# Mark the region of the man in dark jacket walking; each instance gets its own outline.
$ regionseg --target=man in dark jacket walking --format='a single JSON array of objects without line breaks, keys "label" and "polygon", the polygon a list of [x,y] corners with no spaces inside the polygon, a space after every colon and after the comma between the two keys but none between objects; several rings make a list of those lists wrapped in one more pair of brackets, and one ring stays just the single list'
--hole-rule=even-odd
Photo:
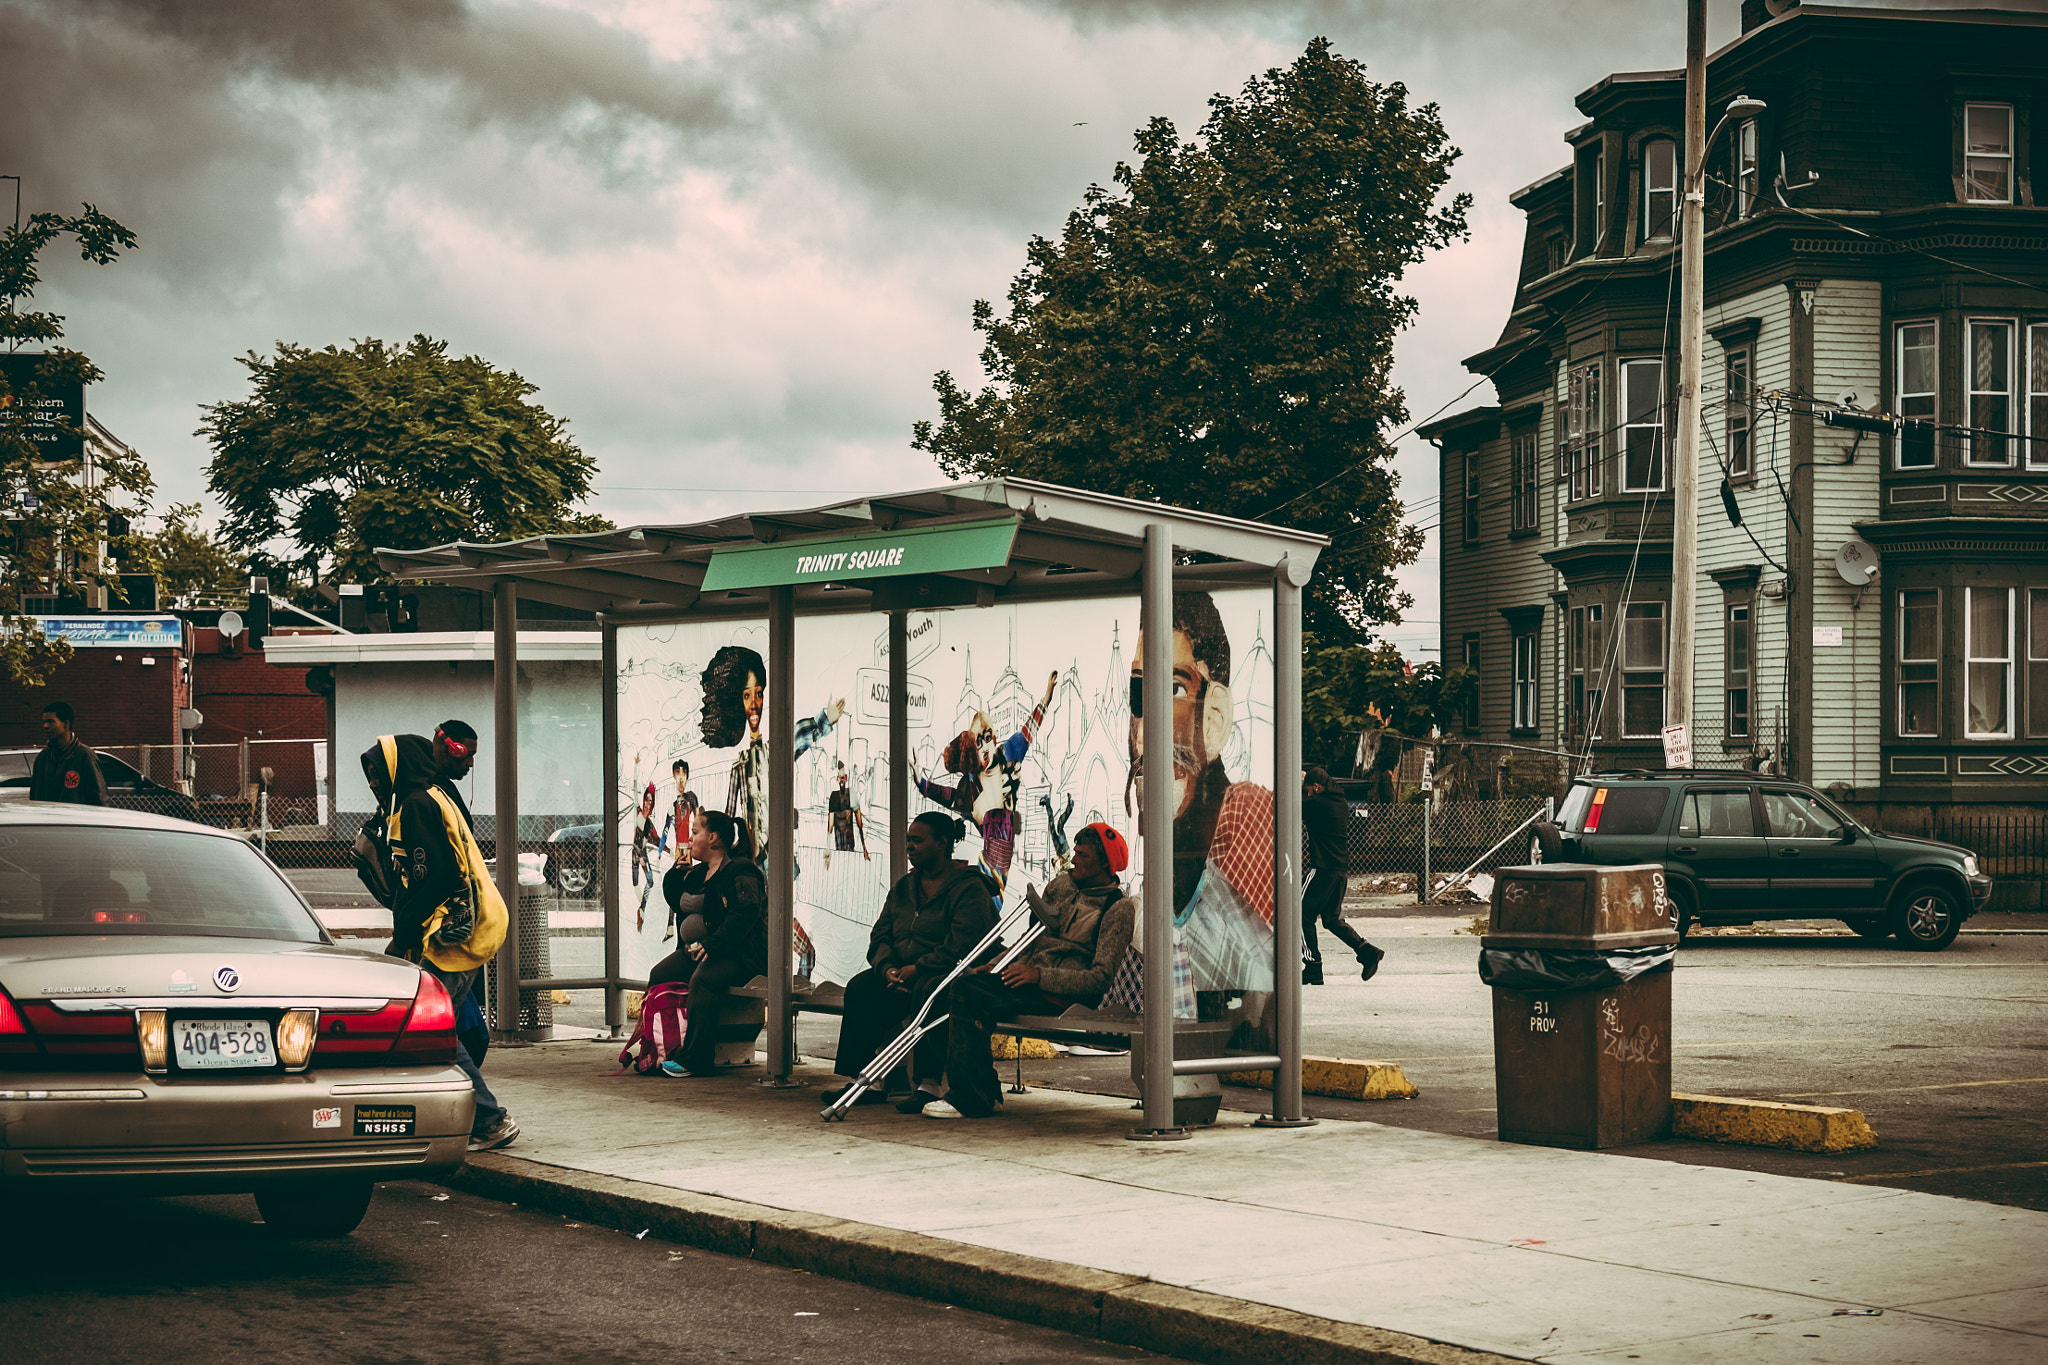
[{"label": "man in dark jacket walking", "polygon": [[1321,767],[1305,770],[1302,808],[1307,861],[1315,873],[1302,900],[1303,937],[1308,959],[1304,967],[1303,984],[1323,984],[1323,964],[1316,931],[1318,921],[1357,955],[1365,981],[1374,977],[1384,953],[1346,924],[1341,912],[1347,877],[1346,834],[1351,810],[1342,795],[1333,790],[1329,774]]},{"label": "man in dark jacket walking", "polygon": [[74,731],[75,713],[69,704],[60,700],[44,706],[41,718],[47,746],[35,759],[30,780],[30,799],[104,806],[109,804],[107,787],[92,751],[77,739]]}]

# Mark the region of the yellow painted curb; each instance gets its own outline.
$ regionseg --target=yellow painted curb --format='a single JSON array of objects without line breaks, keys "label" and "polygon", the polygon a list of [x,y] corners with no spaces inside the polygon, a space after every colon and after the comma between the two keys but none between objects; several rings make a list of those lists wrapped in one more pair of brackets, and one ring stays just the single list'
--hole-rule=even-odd
[{"label": "yellow painted curb", "polygon": [[[1419,1090],[1409,1082],[1398,1063],[1309,1056],[1302,1059],[1302,1078],[1304,1094],[1360,1100],[1409,1099],[1419,1096]],[[1264,1070],[1228,1073],[1222,1078],[1229,1084],[1267,1089],[1272,1087],[1272,1072]]]},{"label": "yellow painted curb", "polygon": [[1876,1147],[1877,1136],[1858,1110],[1674,1093],[1672,1097],[1672,1136],[1702,1140],[1818,1152],[1841,1152]]},{"label": "yellow painted curb", "polygon": [[991,1053],[993,1058],[1014,1059],[1019,1056],[1018,1048],[1021,1043],[1023,1059],[1052,1059],[1060,1055],[1054,1045],[1049,1041],[1037,1038],[1024,1038],[998,1033],[991,1036]]}]

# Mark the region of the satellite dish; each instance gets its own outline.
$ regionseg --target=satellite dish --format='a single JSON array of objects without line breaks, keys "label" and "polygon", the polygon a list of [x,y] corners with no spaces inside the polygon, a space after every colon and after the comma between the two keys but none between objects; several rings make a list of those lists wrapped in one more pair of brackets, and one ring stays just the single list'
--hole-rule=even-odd
[{"label": "satellite dish", "polygon": [[1836,402],[1839,407],[1852,410],[1861,410],[1863,406],[1862,397],[1859,391],[1851,389],[1841,394]]},{"label": "satellite dish", "polygon": [[1798,7],[1800,0],[1765,0],[1765,8],[1772,18],[1779,17]]},{"label": "satellite dish", "polygon": [[1839,576],[1850,585],[1859,588],[1867,587],[1878,571],[1879,557],[1874,547],[1859,539],[1850,539],[1841,546],[1835,558],[1835,567]]},{"label": "satellite dish", "polygon": [[241,615],[237,612],[230,610],[222,612],[218,619],[218,627],[224,639],[231,639],[242,632],[245,624]]}]

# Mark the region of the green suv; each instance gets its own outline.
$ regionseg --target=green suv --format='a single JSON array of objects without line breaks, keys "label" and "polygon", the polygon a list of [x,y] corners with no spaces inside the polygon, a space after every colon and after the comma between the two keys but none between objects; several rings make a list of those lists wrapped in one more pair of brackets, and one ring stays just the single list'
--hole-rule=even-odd
[{"label": "green suv", "polygon": [[1538,822],[1531,843],[1531,861],[1577,861],[1608,865],[1659,862],[1665,869],[1681,936],[1695,924],[1728,925],[1775,919],[1838,918],[1867,940],[1895,939],[1902,948],[1937,952],[1952,943],[1965,919],[1988,905],[1992,887],[1971,853],[1954,845],[1868,829],[1807,786],[1753,773],[1694,769],[1614,772],[1577,777],[1554,822]]}]

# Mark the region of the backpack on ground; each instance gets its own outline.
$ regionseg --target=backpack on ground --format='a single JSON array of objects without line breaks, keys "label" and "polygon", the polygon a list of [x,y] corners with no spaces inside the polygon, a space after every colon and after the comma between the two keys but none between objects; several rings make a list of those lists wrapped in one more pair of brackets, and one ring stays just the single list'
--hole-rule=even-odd
[{"label": "backpack on ground", "polygon": [[650,986],[642,1001],[640,1016],[634,1032],[619,1055],[620,1068],[644,1075],[656,1074],[663,1059],[682,1045],[687,1011],[687,983],[666,982]]}]

